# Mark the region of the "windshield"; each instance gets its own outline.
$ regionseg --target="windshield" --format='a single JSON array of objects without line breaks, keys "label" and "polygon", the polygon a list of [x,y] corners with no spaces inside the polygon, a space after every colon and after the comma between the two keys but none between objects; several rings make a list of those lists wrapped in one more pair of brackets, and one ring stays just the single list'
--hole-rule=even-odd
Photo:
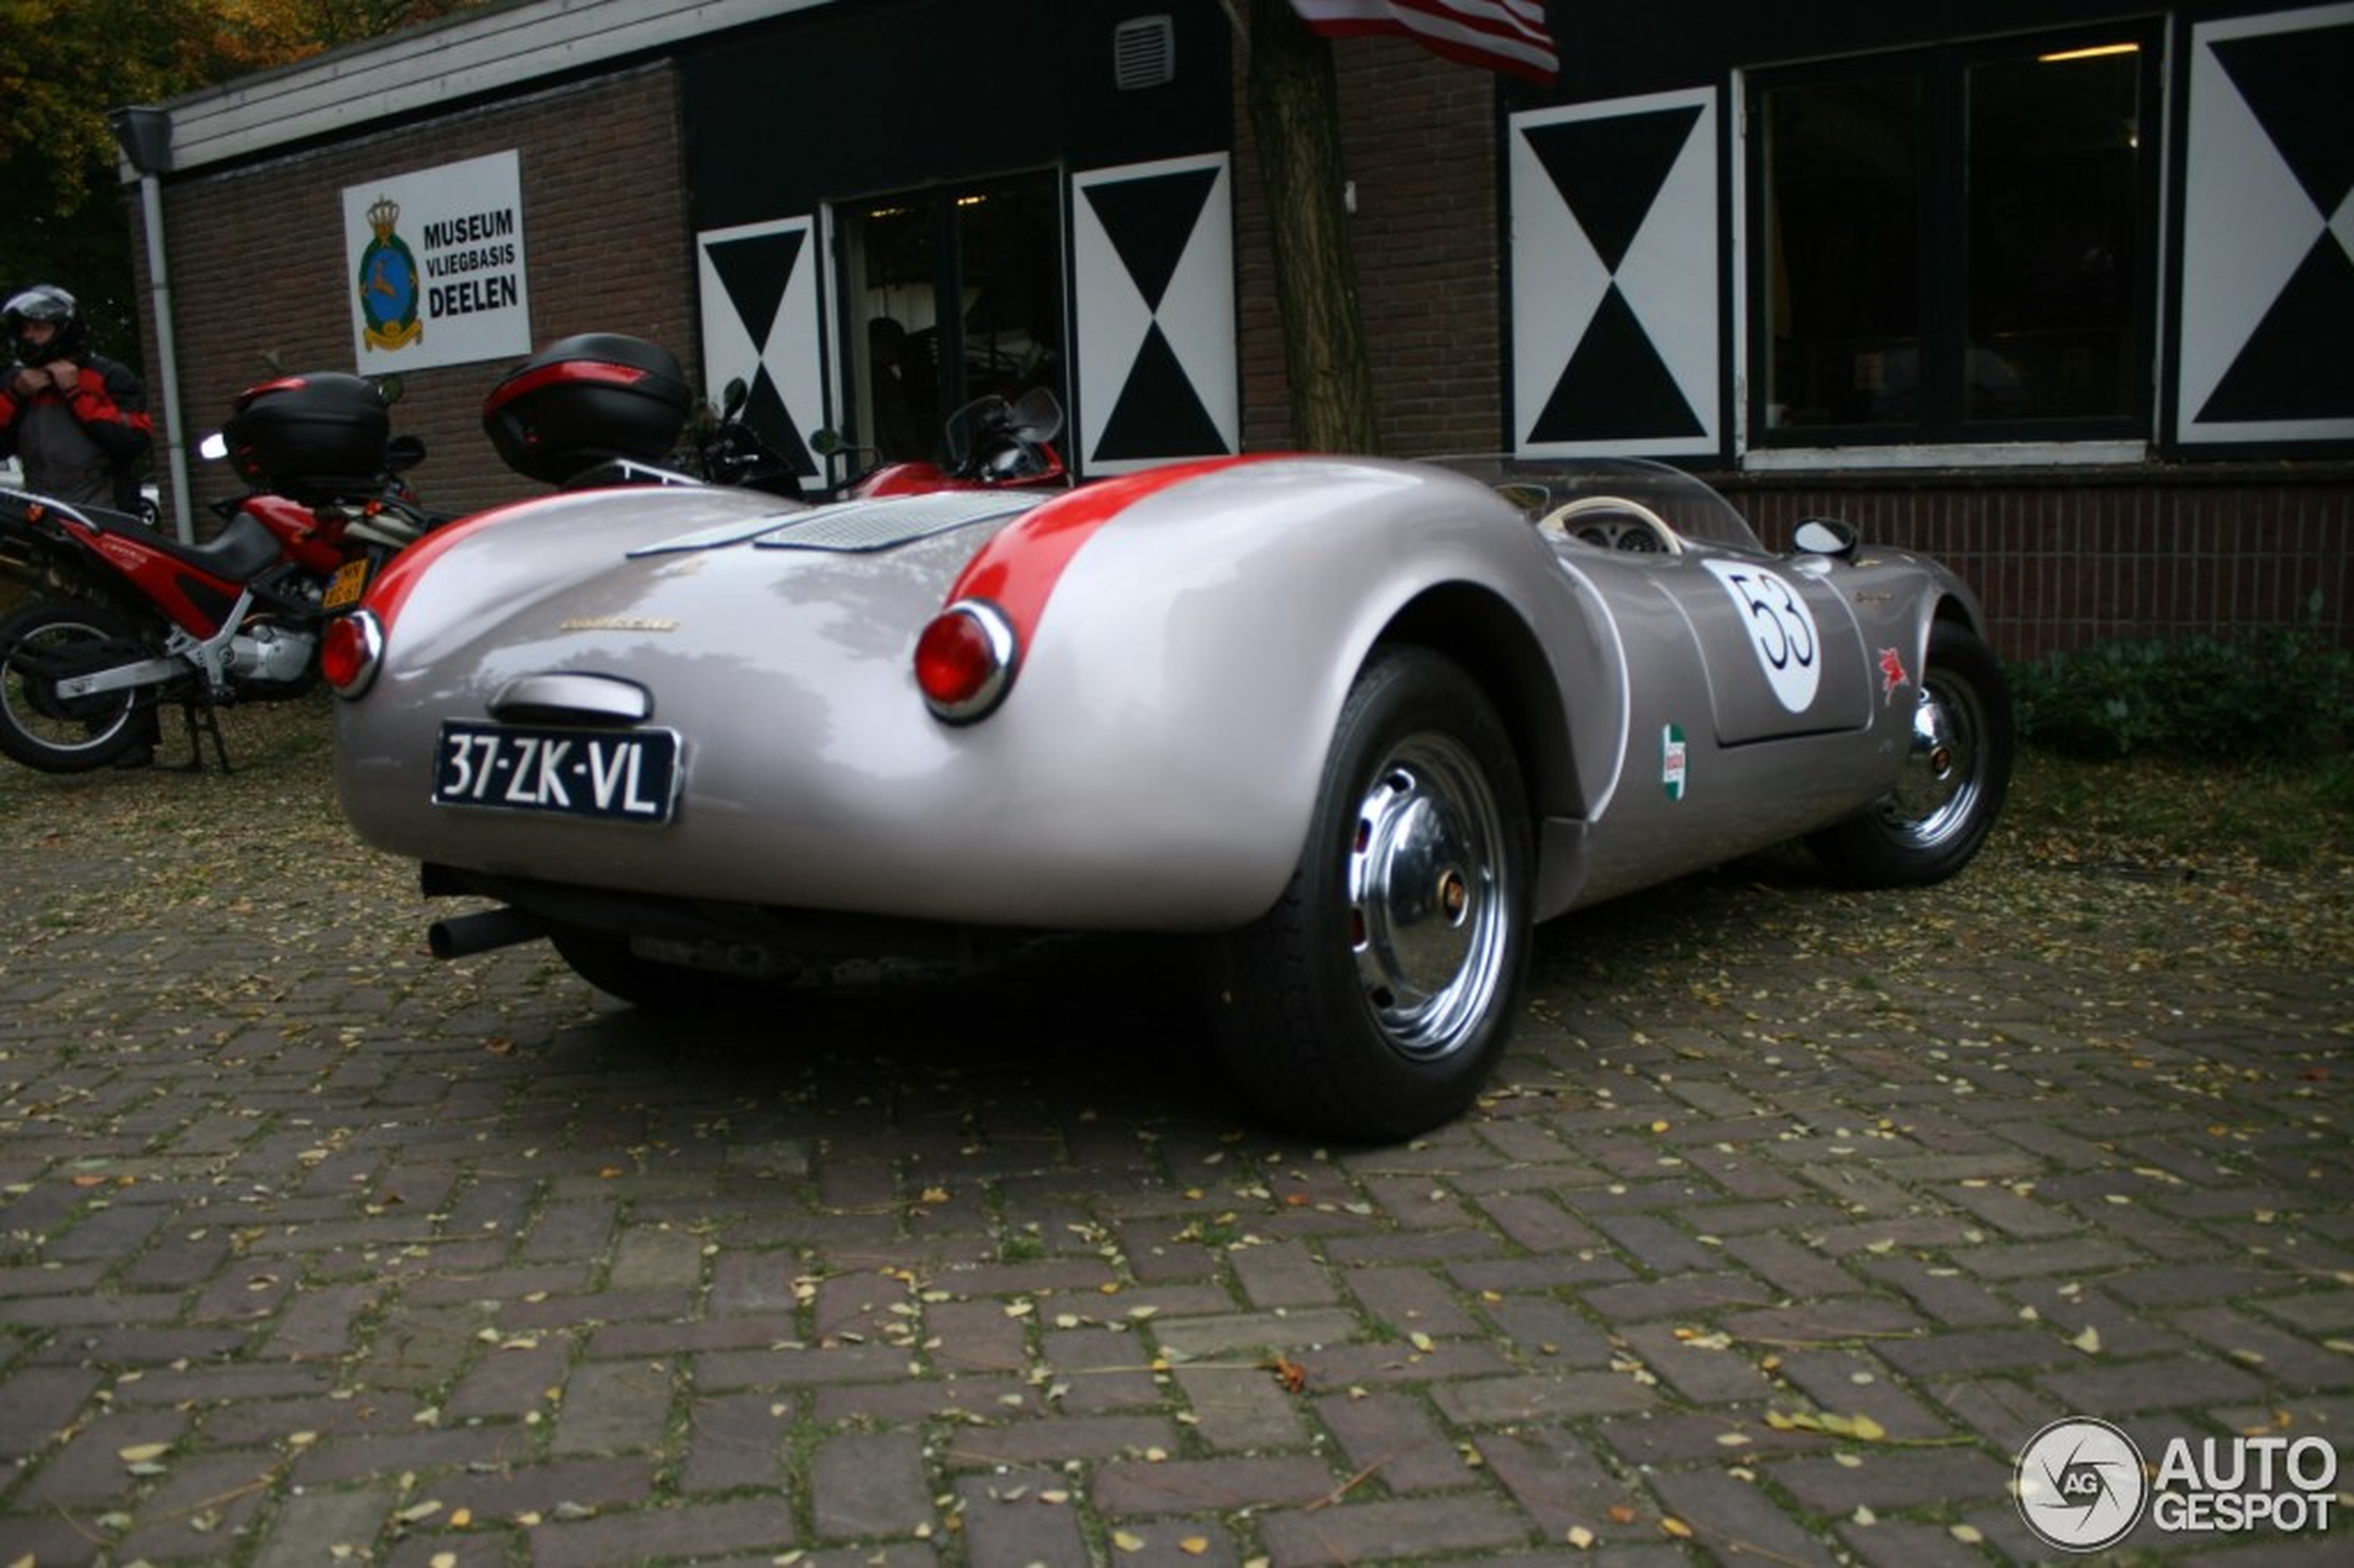
[{"label": "windshield", "polygon": [[1763,552],[1765,546],[1753,528],[1721,495],[1692,474],[1665,464],[1640,459],[1525,460],[1497,456],[1424,459],[1487,485],[1520,508],[1534,525],[1573,502],[1604,496],[1630,501],[1654,513],[1688,541]]},{"label": "windshield", "polygon": [[945,425],[946,445],[952,464],[961,469],[975,454],[1001,441],[1009,440],[1024,446],[1037,446],[1052,440],[1059,433],[1063,418],[1059,404],[1048,388],[1033,386],[1013,400],[993,394],[966,404],[952,414]]}]

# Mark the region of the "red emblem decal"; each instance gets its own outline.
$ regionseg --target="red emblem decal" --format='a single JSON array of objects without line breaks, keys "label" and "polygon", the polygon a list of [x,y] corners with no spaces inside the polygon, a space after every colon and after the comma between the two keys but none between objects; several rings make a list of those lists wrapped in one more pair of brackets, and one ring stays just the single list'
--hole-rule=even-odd
[{"label": "red emblem decal", "polygon": [[1897,689],[1909,683],[1909,678],[1904,666],[1899,650],[1892,647],[1879,650],[1879,664],[1883,682],[1883,702],[1892,696]]}]

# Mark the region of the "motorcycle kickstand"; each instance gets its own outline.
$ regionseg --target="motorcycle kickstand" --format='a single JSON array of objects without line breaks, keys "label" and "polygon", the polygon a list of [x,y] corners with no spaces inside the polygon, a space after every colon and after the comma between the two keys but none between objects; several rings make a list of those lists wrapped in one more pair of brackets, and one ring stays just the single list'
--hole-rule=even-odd
[{"label": "motorcycle kickstand", "polygon": [[218,711],[212,704],[188,701],[181,703],[190,752],[190,761],[165,770],[198,774],[204,771],[203,740],[209,734],[221,773],[226,776],[233,772],[218,720]]}]

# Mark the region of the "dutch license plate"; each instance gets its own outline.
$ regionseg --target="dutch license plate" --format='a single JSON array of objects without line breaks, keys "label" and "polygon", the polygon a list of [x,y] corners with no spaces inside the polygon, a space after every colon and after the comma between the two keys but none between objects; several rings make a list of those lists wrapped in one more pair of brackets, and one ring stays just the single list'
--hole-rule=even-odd
[{"label": "dutch license plate", "polygon": [[441,726],[432,800],[438,804],[481,807],[606,820],[660,824],[670,819],[678,783],[679,736],[665,729],[593,730],[494,725],[452,720]]},{"label": "dutch license plate", "polygon": [[327,610],[337,610],[357,604],[361,598],[367,583],[370,564],[365,556],[344,563],[337,570],[325,589],[323,600],[323,607]]}]

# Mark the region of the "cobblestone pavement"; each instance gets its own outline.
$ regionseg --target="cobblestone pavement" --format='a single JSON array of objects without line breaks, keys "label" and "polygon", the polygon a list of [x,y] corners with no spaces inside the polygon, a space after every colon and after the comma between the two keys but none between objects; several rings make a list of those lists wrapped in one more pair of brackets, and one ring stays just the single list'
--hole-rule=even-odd
[{"label": "cobblestone pavement", "polygon": [[[596,996],[535,948],[437,967],[404,869],[352,847],[332,808],[315,711],[236,722],[237,775],[0,776],[0,1563],[878,1565],[1732,1562],[1938,1564],[2051,1560],[2010,1500],[2020,1446],[2063,1416],[2106,1418],[2156,1456],[2174,1435],[2299,1440],[2307,1476],[2354,1425],[2354,1159],[2343,1119],[2354,994],[2354,888],[2334,881],[2057,864],[2012,838],[1949,889],[1892,896],[1829,891],[1795,862],[1757,861],[1546,928],[1522,1041],[1479,1111],[1410,1147],[1324,1149],[1249,1124],[1202,1059],[1174,973],[1150,953],[1082,948],[977,983],[846,983],[753,1025],[664,1026]],[[2124,1543],[2133,1560],[2340,1562],[2353,1526],[2184,1537],[2145,1522]]]}]

